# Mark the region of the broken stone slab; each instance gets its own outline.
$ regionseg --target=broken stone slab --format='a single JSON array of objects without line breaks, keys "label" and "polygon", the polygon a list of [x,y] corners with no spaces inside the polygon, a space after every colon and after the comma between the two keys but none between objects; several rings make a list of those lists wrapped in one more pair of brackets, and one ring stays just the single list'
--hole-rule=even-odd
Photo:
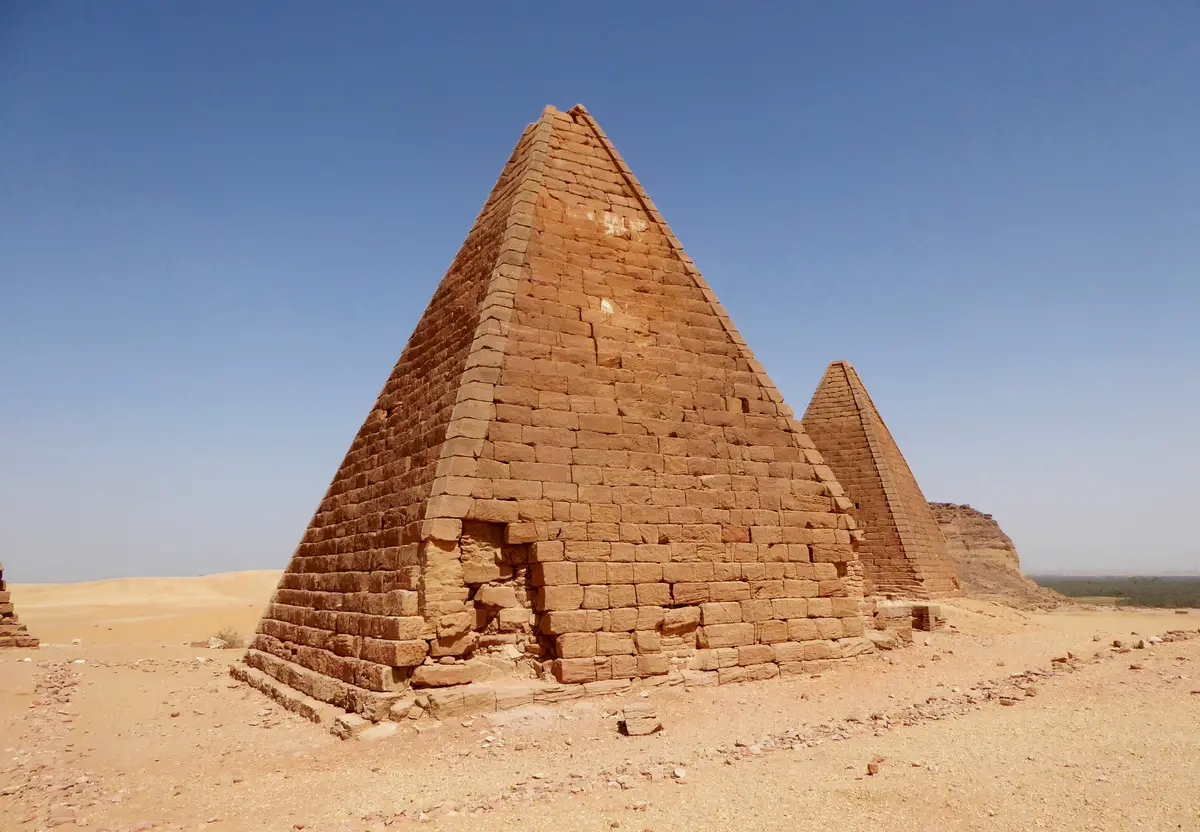
[{"label": "broken stone slab", "polygon": [[334,719],[330,731],[336,736],[343,740],[352,738],[359,735],[372,726],[371,722],[356,714],[347,713],[338,716]]},{"label": "broken stone slab", "polygon": [[623,717],[618,727],[626,736],[645,736],[662,730],[662,725],[657,715],[655,706],[648,702],[642,701],[629,704],[624,708]]},{"label": "broken stone slab", "polygon": [[396,734],[399,727],[396,722],[383,722],[372,725],[359,733],[358,738],[364,741],[372,741],[384,739],[392,736]]}]

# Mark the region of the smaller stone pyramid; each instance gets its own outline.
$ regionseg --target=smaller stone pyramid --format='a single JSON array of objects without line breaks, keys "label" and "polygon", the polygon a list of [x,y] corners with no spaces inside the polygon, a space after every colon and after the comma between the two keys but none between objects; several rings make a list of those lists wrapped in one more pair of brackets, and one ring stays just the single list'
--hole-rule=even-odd
[{"label": "smaller stone pyramid", "polygon": [[26,626],[20,622],[15,612],[10,593],[3,578],[3,565],[0,563],[0,648],[9,647],[39,647],[39,639],[30,635]]},{"label": "smaller stone pyramid", "polygon": [[858,549],[866,594],[918,597],[946,596],[960,592],[955,567],[941,532],[915,478],[854,368],[848,362],[838,361],[830,364],[803,417],[802,426],[854,504],[853,513],[865,536]]}]

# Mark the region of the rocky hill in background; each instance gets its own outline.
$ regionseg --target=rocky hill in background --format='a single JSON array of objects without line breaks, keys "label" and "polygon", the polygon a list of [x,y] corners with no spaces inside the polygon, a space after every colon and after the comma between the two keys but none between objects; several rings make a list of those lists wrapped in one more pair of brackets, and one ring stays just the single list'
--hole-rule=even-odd
[{"label": "rocky hill in background", "polygon": [[1022,573],[1016,548],[991,515],[982,513],[968,505],[930,502],[930,507],[940,527],[956,566],[961,587],[966,594],[1027,609],[1054,607],[1066,600],[1061,594],[1041,586]]}]

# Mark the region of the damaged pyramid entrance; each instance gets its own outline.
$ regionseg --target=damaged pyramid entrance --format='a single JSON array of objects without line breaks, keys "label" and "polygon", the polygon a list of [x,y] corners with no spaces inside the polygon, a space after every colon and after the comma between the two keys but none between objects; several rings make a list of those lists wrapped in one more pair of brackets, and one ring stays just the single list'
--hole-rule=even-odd
[{"label": "damaged pyramid entrance", "polygon": [[946,596],[960,591],[955,568],[939,527],[911,471],[854,368],[848,362],[838,361],[828,367],[803,418],[803,426],[854,503],[853,512],[862,527],[863,542],[859,550],[867,594],[918,597]]},{"label": "damaged pyramid entrance", "polygon": [[317,700],[377,719],[411,688],[436,689],[466,698],[498,680],[525,678],[553,693],[565,684],[610,685],[688,670],[728,681],[816,669],[866,652],[852,507],[762,367],[620,156],[582,106],[563,113],[550,107],[526,129],[458,255],[445,275],[308,527],[261,622],[240,675],[265,690],[281,683]]}]

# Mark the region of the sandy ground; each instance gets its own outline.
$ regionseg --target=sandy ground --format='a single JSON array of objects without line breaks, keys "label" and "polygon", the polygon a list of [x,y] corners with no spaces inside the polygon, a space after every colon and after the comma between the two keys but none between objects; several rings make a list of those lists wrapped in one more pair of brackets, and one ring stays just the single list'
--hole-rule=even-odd
[{"label": "sandy ground", "polygon": [[[948,609],[953,629],[919,637],[924,643],[820,676],[703,689],[657,688],[650,693],[666,728],[652,737],[625,738],[616,731],[616,715],[629,698],[590,699],[553,709],[533,707],[415,730],[408,724],[391,738],[342,742],[230,679],[226,669],[241,653],[183,647],[227,626],[250,633],[279,573],[257,572],[189,579],[143,579],[60,586],[14,585],[16,607],[44,647],[0,652],[0,830],[68,829],[361,830],[411,829],[652,830],[796,829],[809,830],[1200,830],[1200,637],[1116,653],[1110,643],[1200,627],[1200,613],[1071,609],[1033,615],[978,601],[958,601]],[[877,775],[867,775],[867,764],[879,758]]]}]

